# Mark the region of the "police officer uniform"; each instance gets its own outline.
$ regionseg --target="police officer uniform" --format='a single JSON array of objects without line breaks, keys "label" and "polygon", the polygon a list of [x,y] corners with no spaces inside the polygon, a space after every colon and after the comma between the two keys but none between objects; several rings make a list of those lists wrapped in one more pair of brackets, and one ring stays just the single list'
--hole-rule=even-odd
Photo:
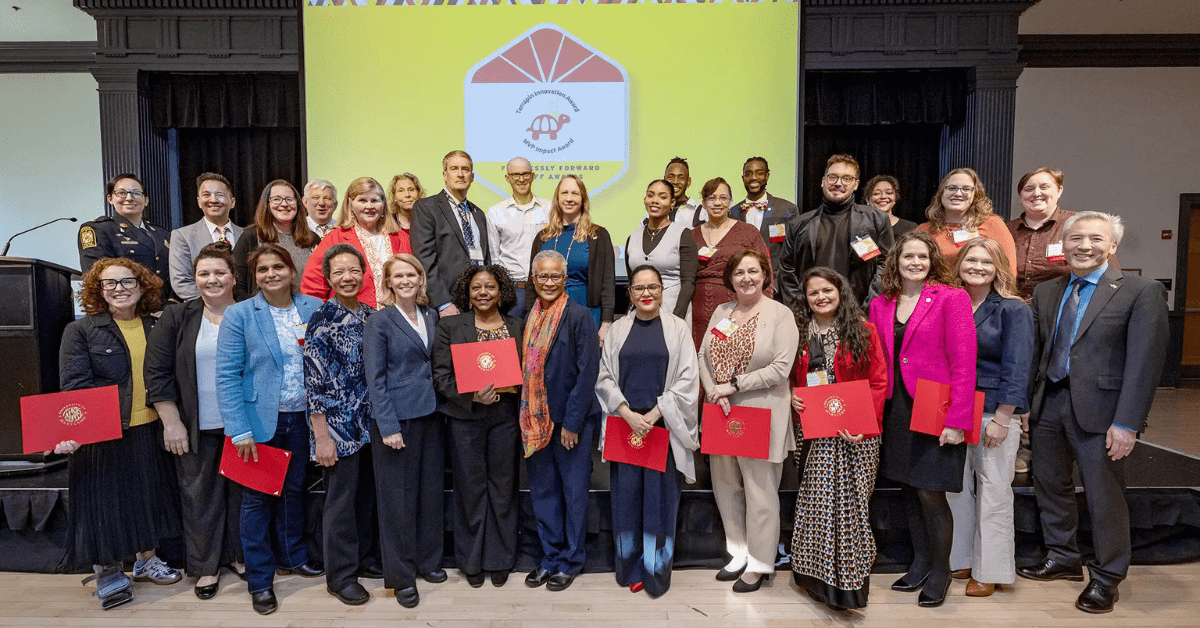
[{"label": "police officer uniform", "polygon": [[133,225],[124,217],[118,214],[114,216],[102,216],[86,223],[79,229],[78,244],[81,272],[87,273],[98,259],[109,257],[120,257],[127,258],[143,266],[163,281],[162,292],[164,301],[175,297],[169,280],[169,247],[170,231],[143,221],[142,228]]}]

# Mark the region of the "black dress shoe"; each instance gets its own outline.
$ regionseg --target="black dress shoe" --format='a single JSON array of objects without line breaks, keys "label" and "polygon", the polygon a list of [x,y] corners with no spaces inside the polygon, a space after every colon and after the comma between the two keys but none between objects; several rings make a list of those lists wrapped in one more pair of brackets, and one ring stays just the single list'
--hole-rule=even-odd
[{"label": "black dress shoe", "polygon": [[532,588],[540,587],[548,582],[552,576],[552,572],[539,566],[529,573],[525,579],[525,584]]},{"label": "black dress shoe", "polygon": [[571,586],[577,574],[568,574],[564,572],[557,572],[550,577],[547,584],[547,589],[555,592],[564,590]]},{"label": "black dress shoe", "polygon": [[380,566],[373,565],[361,569],[358,574],[359,578],[374,579],[380,579],[384,578],[384,574]]},{"label": "black dress shoe", "polygon": [[342,602],[347,605],[355,606],[364,604],[369,600],[370,596],[367,590],[358,582],[354,581],[342,588],[341,590],[335,591],[331,588],[327,587],[327,591],[332,595],[336,597]]},{"label": "black dress shoe", "polygon": [[195,596],[202,600],[207,600],[213,598],[217,593],[219,586],[219,579],[218,582],[203,586],[196,586],[194,589]]},{"label": "black dress shoe", "polygon": [[463,574],[468,584],[473,588],[478,588],[482,587],[486,579],[485,574],[481,571],[474,574]]},{"label": "black dress shoe", "polygon": [[244,564],[241,570],[239,570],[231,563],[224,566],[232,572],[243,581],[247,581],[247,577],[246,572]]},{"label": "black dress shoe", "polygon": [[448,578],[447,573],[442,568],[438,568],[421,576],[427,582],[435,584],[445,582]]},{"label": "black dress shoe", "polygon": [[1085,612],[1096,614],[1108,613],[1112,611],[1115,603],[1119,600],[1118,585],[1106,585],[1092,579],[1079,596],[1075,604],[1077,608]]},{"label": "black dress shoe", "polygon": [[1077,565],[1073,566],[1062,563],[1048,557],[1036,564],[1026,567],[1020,567],[1016,569],[1017,574],[1025,578],[1037,581],[1043,581],[1064,580],[1082,582],[1083,578],[1082,567]]},{"label": "black dress shoe", "polygon": [[397,601],[403,608],[414,608],[419,604],[420,598],[416,585],[408,588],[398,589],[395,592]]},{"label": "black dress shoe", "polygon": [[932,589],[934,583],[930,583],[923,587],[918,597],[918,605],[922,607],[940,607],[944,602],[952,581],[952,578],[947,577],[944,586],[940,587],[940,591]]},{"label": "black dress shoe", "polygon": [[908,574],[898,579],[891,585],[891,589],[900,592],[914,592],[922,589],[924,586],[928,578],[928,571],[919,581],[912,583],[905,579],[908,578]]},{"label": "black dress shoe", "polygon": [[293,574],[308,578],[313,578],[322,576],[326,573],[323,568],[318,568],[306,563],[297,567],[289,568],[276,568],[276,575],[288,575]]},{"label": "black dress shoe", "polygon": [[726,582],[735,580],[739,578],[745,570],[745,565],[743,567],[735,571],[727,570],[723,568],[716,573],[716,580]]},{"label": "black dress shoe", "polygon": [[509,570],[503,570],[501,571],[492,571],[490,577],[492,584],[496,587],[502,587],[507,581],[510,574]]},{"label": "black dress shoe", "polygon": [[272,588],[267,590],[252,594],[252,606],[255,612],[262,615],[267,615],[275,612],[278,608],[278,603]]},{"label": "black dress shoe", "polygon": [[756,582],[750,583],[739,577],[731,589],[736,593],[747,593],[759,590],[763,582],[769,578],[769,574],[760,574]]}]

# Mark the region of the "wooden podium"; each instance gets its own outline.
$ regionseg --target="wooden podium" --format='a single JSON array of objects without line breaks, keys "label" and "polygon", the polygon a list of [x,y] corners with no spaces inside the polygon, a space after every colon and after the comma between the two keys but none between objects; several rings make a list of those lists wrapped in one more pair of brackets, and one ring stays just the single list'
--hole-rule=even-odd
[{"label": "wooden podium", "polygon": [[71,277],[79,275],[79,271],[41,260],[0,256],[0,378],[0,460],[40,460],[41,456],[23,456],[20,411],[20,397],[59,391],[59,347],[64,327],[75,318],[72,297]]}]

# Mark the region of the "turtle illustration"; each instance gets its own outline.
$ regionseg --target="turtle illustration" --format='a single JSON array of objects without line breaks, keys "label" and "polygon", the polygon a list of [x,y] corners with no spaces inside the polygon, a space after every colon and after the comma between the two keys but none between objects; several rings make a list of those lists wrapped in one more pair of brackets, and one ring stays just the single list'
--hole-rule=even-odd
[{"label": "turtle illustration", "polygon": [[542,133],[548,134],[551,140],[556,140],[558,133],[564,125],[570,121],[569,115],[562,114],[557,117],[547,114],[542,114],[535,117],[527,131],[532,133],[532,140],[537,141]]}]

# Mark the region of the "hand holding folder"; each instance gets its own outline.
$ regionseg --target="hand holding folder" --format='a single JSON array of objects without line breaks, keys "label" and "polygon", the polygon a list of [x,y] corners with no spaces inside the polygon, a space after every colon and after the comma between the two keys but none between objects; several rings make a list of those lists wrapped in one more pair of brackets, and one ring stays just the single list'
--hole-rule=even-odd
[{"label": "hand holding folder", "polygon": [[[910,428],[913,431],[940,437],[945,427],[946,416],[950,408],[951,390],[949,385],[921,379],[916,383]],[[985,397],[984,393],[976,391],[974,395],[973,429],[964,431],[965,442],[978,445],[980,440],[981,422]]]},{"label": "hand holding folder", "polygon": [[770,449],[771,409],[742,406],[730,406],[730,412],[727,416],[718,404],[705,403],[702,408],[703,416],[701,432],[701,452],[708,454],[737,456],[760,459],[768,459]]},{"label": "hand holding folder", "polygon": [[231,439],[226,437],[219,469],[219,473],[228,479],[254,490],[276,496],[280,496],[289,465],[292,452],[282,449],[261,444],[256,444],[257,460],[243,460]]},{"label": "hand holding folder", "polygon": [[608,416],[606,420],[604,447],[604,458],[610,461],[629,464],[665,472],[669,453],[669,431],[661,427],[651,427],[646,436],[637,436],[624,418],[617,416]]},{"label": "hand holding folder", "polygon": [[861,435],[865,438],[878,436],[880,431],[869,383],[866,379],[818,386],[800,387],[794,389],[795,394],[803,401],[805,409],[800,415],[804,440],[835,437],[843,430],[852,435]]},{"label": "hand holding folder", "polygon": [[104,387],[38,395],[25,396],[20,399],[23,448],[25,455],[54,450],[59,443],[71,441],[79,445],[123,438],[117,386],[113,385]]},{"label": "hand holding folder", "polygon": [[483,390],[491,385],[497,390],[511,386],[520,386],[523,382],[523,376],[515,339],[510,338],[502,340],[453,344],[450,347],[457,389],[460,394],[471,393]]}]

